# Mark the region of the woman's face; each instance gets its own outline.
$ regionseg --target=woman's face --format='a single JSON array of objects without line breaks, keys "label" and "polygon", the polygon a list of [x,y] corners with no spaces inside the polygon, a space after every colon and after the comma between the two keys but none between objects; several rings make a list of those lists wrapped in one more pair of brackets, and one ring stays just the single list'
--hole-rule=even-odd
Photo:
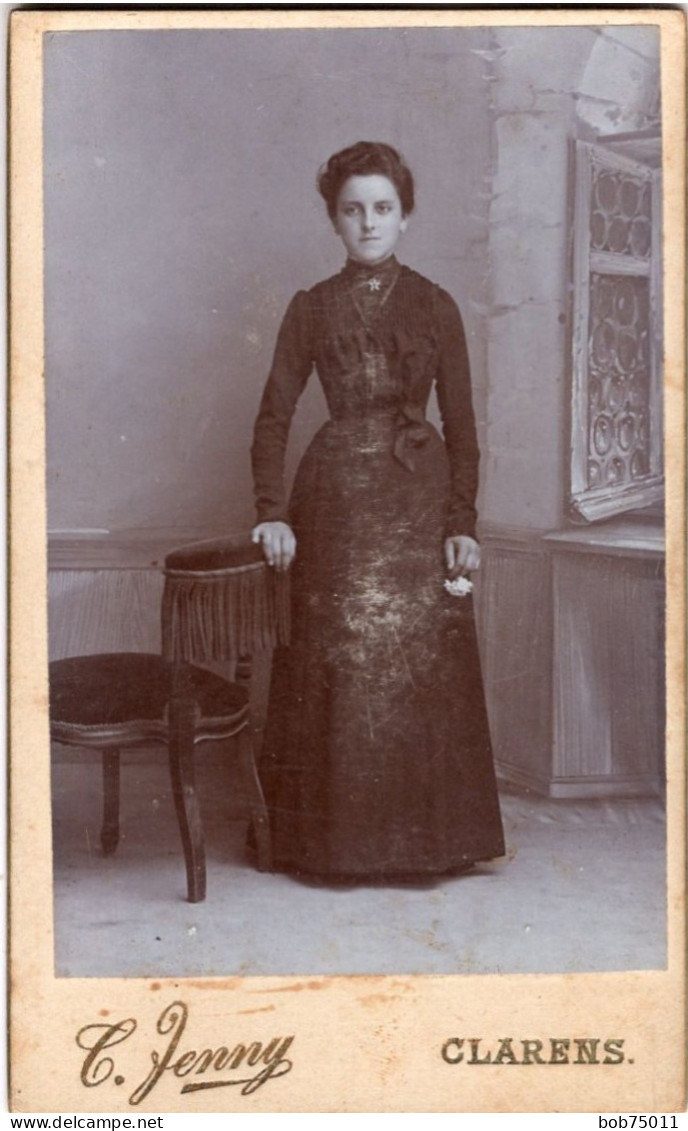
[{"label": "woman's face", "polygon": [[399,196],[393,183],[386,176],[374,174],[351,176],[343,185],[338,196],[334,227],[336,232],[340,236],[350,258],[357,262],[372,266],[382,262],[393,253],[401,233],[406,230],[407,220],[403,215]]}]

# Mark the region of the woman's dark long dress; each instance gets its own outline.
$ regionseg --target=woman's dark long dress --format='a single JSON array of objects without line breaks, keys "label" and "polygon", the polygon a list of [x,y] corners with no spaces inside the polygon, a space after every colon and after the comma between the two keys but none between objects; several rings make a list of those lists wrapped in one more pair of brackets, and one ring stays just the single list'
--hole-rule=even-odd
[{"label": "woman's dark long dress", "polygon": [[[261,769],[271,818],[276,868],[288,871],[355,876],[440,873],[504,853],[503,839],[475,632],[471,597],[455,598],[444,591],[443,543],[446,535],[474,535],[478,459],[465,337],[458,309],[448,293],[392,258],[376,270],[349,262],[341,273],[294,297],[284,319],[256,425],[252,452],[259,521],[288,520],[297,536],[297,552],[292,568],[292,644],[275,655]],[[288,508],[282,490],[284,454],[293,409],[315,364],[332,418],[318,432],[301,462]],[[423,415],[434,380],[443,423],[444,442]]]}]

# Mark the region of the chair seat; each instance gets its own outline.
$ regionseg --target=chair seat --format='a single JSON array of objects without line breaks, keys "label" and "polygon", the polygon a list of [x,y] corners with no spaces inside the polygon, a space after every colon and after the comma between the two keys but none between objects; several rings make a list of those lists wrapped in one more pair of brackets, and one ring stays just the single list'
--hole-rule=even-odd
[{"label": "chair seat", "polygon": [[55,661],[49,667],[51,739],[68,745],[102,750],[104,796],[101,841],[106,856],[115,851],[119,840],[119,797],[120,751],[163,741],[167,744],[173,795],[185,857],[189,902],[199,902],[206,897],[206,869],[202,827],[194,776],[194,749],[198,743],[235,737],[238,767],[251,797],[251,818],[257,845],[259,869],[269,870],[271,857],[267,810],[255,764],[247,688],[189,663],[167,663],[159,654],[111,653],[82,656]]},{"label": "chair seat", "polygon": [[248,693],[246,689],[203,669],[187,664],[173,665],[164,661],[160,655],[136,653],[112,653],[63,659],[50,663],[50,717],[53,724],[82,727],[119,726],[138,720],[166,725],[166,709],[174,690],[179,688],[180,675],[184,682],[184,696],[195,700],[203,719],[230,718],[248,706]]}]

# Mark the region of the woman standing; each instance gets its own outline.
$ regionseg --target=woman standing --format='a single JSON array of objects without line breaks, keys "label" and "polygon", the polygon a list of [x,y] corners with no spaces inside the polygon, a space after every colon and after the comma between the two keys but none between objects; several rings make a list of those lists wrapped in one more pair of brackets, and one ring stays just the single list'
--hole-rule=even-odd
[{"label": "woman standing", "polygon": [[[360,142],[332,156],[319,174],[318,187],[348,257],[342,272],[294,296],[283,321],[256,425],[252,451],[258,521],[253,533],[274,569],[291,569],[292,644],[275,655],[261,771],[271,818],[276,868],[326,877],[374,878],[426,875],[465,870],[474,862],[502,855],[504,847],[470,595],[451,596],[444,583],[479,568],[480,550],[475,535],[478,458],[466,344],[459,311],[447,292],[397,261],[394,251],[414,206],[413,179],[396,150],[382,143]],[[314,366],[326,395],[331,420],[315,436],[299,467],[288,507],[283,492],[283,464],[290,422],[300,394]],[[424,418],[433,382],[437,391],[445,441]]]}]

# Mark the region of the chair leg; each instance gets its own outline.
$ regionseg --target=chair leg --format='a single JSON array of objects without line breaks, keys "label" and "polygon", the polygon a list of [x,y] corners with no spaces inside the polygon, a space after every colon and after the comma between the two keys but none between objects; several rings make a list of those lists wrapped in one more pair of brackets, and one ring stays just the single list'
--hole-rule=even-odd
[{"label": "chair leg", "polygon": [[257,771],[254,754],[253,733],[249,724],[237,736],[239,760],[246,787],[251,795],[250,803],[251,819],[256,844],[258,868],[260,872],[272,871],[272,851],[269,818],[262,788]]},{"label": "chair leg", "polygon": [[101,831],[101,842],[103,853],[107,856],[114,853],[119,843],[120,771],[120,750],[103,750],[102,764],[103,772],[103,819]]},{"label": "chair leg", "polygon": [[188,901],[193,903],[204,901],[206,894],[206,871],[204,841],[200,810],[195,784],[194,761],[194,737],[196,710],[195,701],[187,699],[171,699],[169,706],[169,761],[173,795],[183,847],[187,877]]}]

